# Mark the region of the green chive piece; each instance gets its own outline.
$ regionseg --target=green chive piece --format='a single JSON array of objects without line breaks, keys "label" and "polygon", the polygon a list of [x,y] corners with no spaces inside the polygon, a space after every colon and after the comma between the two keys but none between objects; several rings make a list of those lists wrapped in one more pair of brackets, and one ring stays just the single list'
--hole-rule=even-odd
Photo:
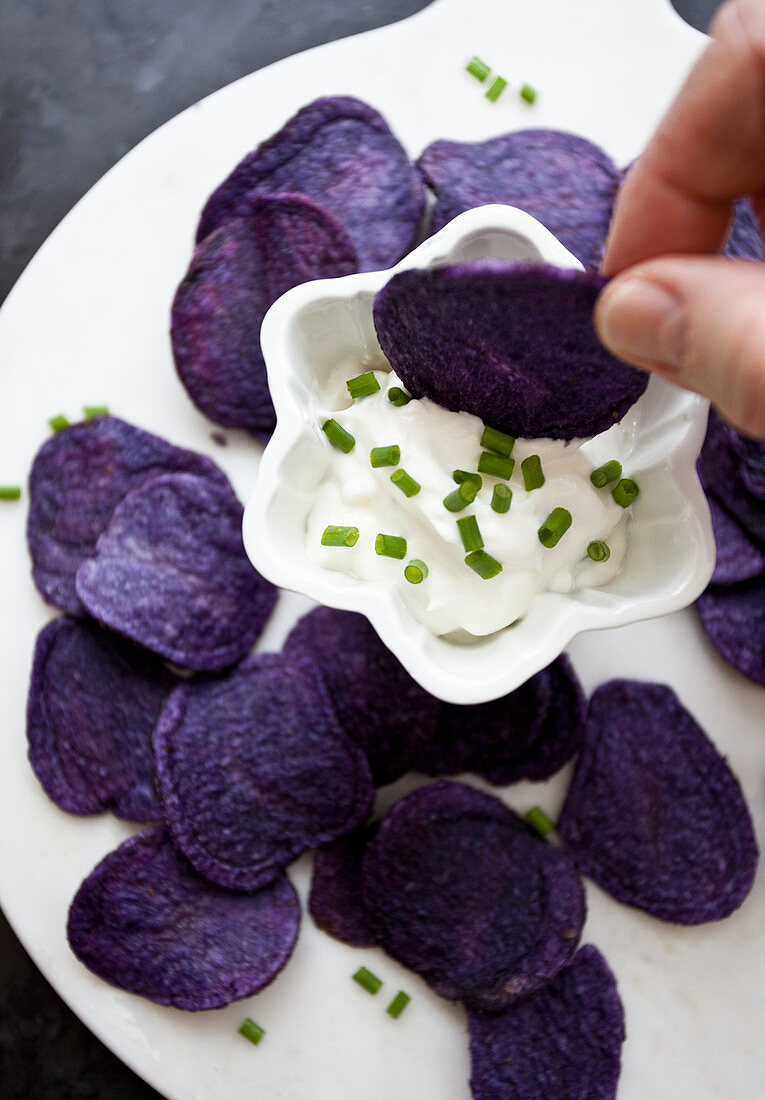
[{"label": "green chive piece", "polygon": [[459,469],[455,469],[452,473],[452,479],[458,484],[471,481],[476,484],[477,490],[481,489],[483,482],[482,477],[477,473],[471,471],[467,471]]},{"label": "green chive piece", "polygon": [[556,826],[541,807],[537,806],[527,812],[525,816],[526,822],[543,838],[555,830]]},{"label": "green chive piece", "polygon": [[83,406],[83,412],[86,418],[90,419],[99,415],[106,415],[110,412],[108,406],[104,405],[98,406]]},{"label": "green chive piece", "polygon": [[334,419],[329,419],[322,425],[322,429],[333,446],[345,453],[349,453],[355,445],[355,439],[352,434],[348,432]]},{"label": "green chive piece", "polygon": [[355,981],[371,994],[376,994],[383,985],[382,980],[362,965],[352,976]]},{"label": "green chive piece", "polygon": [[519,93],[520,97],[530,104],[534,103],[537,97],[537,91],[531,86],[525,83],[521,88]]},{"label": "green chive piece", "polygon": [[386,1011],[393,1019],[398,1019],[412,998],[403,991],[399,991],[388,1006]]},{"label": "green chive piece", "polygon": [[511,454],[515,443],[515,438],[507,434],[493,428],[486,426],[483,431],[480,443],[482,447],[488,450],[507,457]]},{"label": "green chive piece", "polygon": [[556,507],[549,515],[538,531],[539,541],[547,548],[553,548],[571,526],[572,520],[571,514],[566,508]]},{"label": "green chive piece", "polygon": [[13,501],[20,499],[21,495],[21,488],[17,486],[0,486],[0,500]]},{"label": "green chive piece", "polygon": [[613,500],[623,508],[629,507],[634,500],[638,497],[640,490],[637,484],[633,479],[625,478],[620,480],[612,492]]},{"label": "green chive piece", "polygon": [[468,552],[479,550],[483,548],[484,542],[479,529],[476,517],[473,514],[456,520],[465,551]]},{"label": "green chive piece", "polygon": [[491,579],[500,573],[503,568],[499,562],[483,550],[481,549],[468,554],[465,559],[466,564],[483,579]]},{"label": "green chive piece", "polygon": [[355,399],[370,395],[380,390],[380,384],[373,372],[370,371],[348,380],[346,384],[348,390],[351,397]]},{"label": "green chive piece", "polygon": [[621,477],[622,469],[621,463],[616,460],[610,460],[592,471],[590,475],[591,483],[597,488],[602,488]]},{"label": "green chive piece", "polygon": [[501,484],[495,484],[491,502],[491,506],[494,511],[498,513],[505,513],[509,511],[512,499],[512,491],[508,486]]},{"label": "green chive piece", "polygon": [[324,546],[341,547],[353,547],[357,543],[359,536],[359,528],[350,526],[337,526],[329,525],[325,529],[321,537],[321,544]]},{"label": "green chive piece", "polygon": [[395,406],[399,407],[404,406],[412,400],[411,396],[405,392],[402,388],[393,386],[388,391],[388,400]]},{"label": "green chive piece", "polygon": [[611,552],[607,543],[601,540],[593,540],[588,544],[587,551],[588,556],[594,561],[599,562],[605,562],[610,558]]},{"label": "green chive piece", "polygon": [[376,537],[375,544],[375,551],[378,556],[385,556],[398,559],[402,559],[406,556],[407,550],[407,540],[403,537],[379,533]]},{"label": "green chive piece", "polygon": [[428,577],[428,567],[421,559],[412,559],[405,568],[404,573],[405,578],[409,583],[418,584]]},{"label": "green chive piece", "polygon": [[397,469],[391,476],[391,481],[403,492],[406,497],[410,498],[418,494],[422,486],[403,469]]},{"label": "green chive piece", "polygon": [[466,66],[467,71],[475,77],[481,82],[485,81],[490,71],[490,67],[480,59],[474,56]]},{"label": "green chive piece", "polygon": [[54,432],[57,432],[69,426],[69,420],[62,414],[57,414],[48,420],[49,425]]},{"label": "green chive piece", "polygon": [[525,489],[531,491],[539,488],[545,483],[545,479],[542,468],[540,455],[530,455],[522,461],[521,466]]},{"label": "green chive piece", "polygon": [[507,80],[500,76],[497,76],[485,94],[487,99],[495,103],[502,93],[507,84]]},{"label": "green chive piece", "polygon": [[456,512],[463,509],[473,502],[477,494],[479,486],[473,479],[464,481],[452,492],[446,496],[443,500],[444,507],[451,512]]},{"label": "green chive piece", "polygon": [[262,1028],[250,1018],[246,1018],[239,1029],[239,1033],[250,1041],[253,1045],[257,1045],[261,1040],[265,1033],[264,1029]]},{"label": "green chive piece", "polygon": [[515,462],[513,458],[502,456],[485,451],[479,457],[478,468],[479,472],[507,480],[512,474],[514,468]]},{"label": "green chive piece", "polygon": [[398,464],[400,460],[400,449],[398,445],[391,445],[372,448],[370,455],[370,460],[371,466],[375,468],[387,466],[394,466]]}]

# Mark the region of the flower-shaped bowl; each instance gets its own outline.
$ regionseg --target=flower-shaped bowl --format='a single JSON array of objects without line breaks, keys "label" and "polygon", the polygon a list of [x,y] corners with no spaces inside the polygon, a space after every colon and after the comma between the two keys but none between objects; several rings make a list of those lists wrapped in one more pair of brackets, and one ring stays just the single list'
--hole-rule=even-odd
[{"label": "flower-shaped bowl", "polygon": [[579,263],[547,229],[521,210],[496,204],[464,212],[388,271],[370,272],[302,284],[282,296],[269,310],[260,333],[278,423],[260,463],[255,489],[244,512],[244,541],[248,554],[259,571],[277,585],[306,594],[320,603],[365,614],[380,636],[416,680],[437,697],[464,705],[506,695],[548,664],[582,631],[620,626],[680,609],[693,601],[710,581],[715,551],[708,508],[694,466],[704,436],[708,402],[653,375],[646,390],[617,427],[626,442],[630,473],[640,480],[641,495],[632,507],[626,556],[618,573],[608,584],[569,593],[543,592],[526,615],[509,627],[467,642],[464,637],[434,635],[413,613],[396,584],[360,579],[348,573],[327,570],[307,554],[307,520],[319,485],[327,474],[332,455],[321,427],[320,410],[346,407],[351,401],[343,396],[345,378],[365,370],[388,367],[377,340],[372,317],[373,298],[397,270],[431,267],[488,257],[582,269]]}]

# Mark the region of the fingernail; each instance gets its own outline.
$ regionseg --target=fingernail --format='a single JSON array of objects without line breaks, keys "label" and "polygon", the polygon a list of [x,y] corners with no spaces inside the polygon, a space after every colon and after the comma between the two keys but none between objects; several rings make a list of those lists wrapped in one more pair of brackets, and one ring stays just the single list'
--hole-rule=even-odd
[{"label": "fingernail", "polygon": [[606,287],[599,300],[596,312],[596,323],[600,337],[612,352],[620,358],[655,361],[673,370],[680,368],[684,362],[687,339],[686,311],[681,300],[665,287],[642,276],[628,276],[615,280]]}]

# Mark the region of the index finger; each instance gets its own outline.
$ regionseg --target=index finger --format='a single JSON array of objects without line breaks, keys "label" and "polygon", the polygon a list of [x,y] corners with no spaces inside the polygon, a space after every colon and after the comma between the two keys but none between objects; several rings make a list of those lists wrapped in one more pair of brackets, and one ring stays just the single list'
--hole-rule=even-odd
[{"label": "index finger", "polygon": [[715,253],[725,240],[733,200],[743,195],[752,195],[758,217],[764,208],[760,194],[765,188],[765,7],[760,0],[730,0],[720,10],[712,25],[712,39],[643,154],[629,173],[618,198],[604,258],[603,270],[612,275],[635,263],[663,253]]}]

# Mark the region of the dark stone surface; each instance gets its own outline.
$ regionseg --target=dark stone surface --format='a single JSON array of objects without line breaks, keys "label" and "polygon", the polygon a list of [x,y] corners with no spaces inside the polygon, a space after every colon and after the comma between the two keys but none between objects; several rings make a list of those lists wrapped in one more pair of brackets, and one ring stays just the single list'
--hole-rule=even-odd
[{"label": "dark stone surface", "polygon": [[[30,258],[65,213],[112,164],[149,132],[204,95],[257,68],[311,46],[395,21],[427,6],[427,0],[175,0],[28,0],[25,4],[0,0],[0,301],[5,296]],[[0,915],[0,1099],[5,1100],[155,1100],[159,1095],[139,1080],[88,1032],[44,981]],[[675,0],[676,8],[696,27],[705,28],[719,0]]]}]

